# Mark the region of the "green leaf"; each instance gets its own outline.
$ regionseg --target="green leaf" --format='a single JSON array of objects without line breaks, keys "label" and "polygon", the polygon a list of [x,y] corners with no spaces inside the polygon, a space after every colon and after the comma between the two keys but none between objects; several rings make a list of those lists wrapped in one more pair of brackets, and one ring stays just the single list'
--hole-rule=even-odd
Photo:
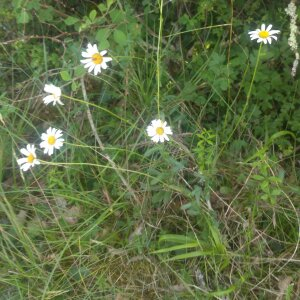
[{"label": "green leaf", "polygon": [[26,5],[27,9],[36,9],[34,10],[38,12],[40,8],[40,0],[30,0],[32,1],[28,2],[27,7]]},{"label": "green leaf", "polygon": [[173,251],[181,250],[183,249],[194,248],[199,247],[199,243],[197,242],[193,242],[195,243],[189,243],[181,245],[178,245],[166,248],[161,249],[151,252],[153,254],[165,253]]},{"label": "green leaf", "polygon": [[154,204],[159,203],[157,204],[163,203],[167,203],[170,201],[171,197],[171,194],[173,194],[169,191],[161,190],[163,191],[156,192],[152,197],[152,203]]},{"label": "green leaf", "polygon": [[72,79],[72,78],[69,73],[69,72],[65,70],[60,72],[61,77],[64,81],[68,81]]},{"label": "green leaf", "polygon": [[276,183],[280,183],[283,181],[281,179],[275,176],[269,176],[269,178],[268,178],[270,182]]},{"label": "green leaf", "polygon": [[90,20],[93,21],[95,20],[97,14],[96,10],[92,10],[89,15]]},{"label": "green leaf", "polygon": [[259,181],[262,181],[266,178],[260,175],[255,174],[255,175],[252,176],[252,178]]},{"label": "green leaf", "polygon": [[221,193],[225,195],[231,194],[229,193],[232,191],[230,187],[226,186],[221,186],[220,189],[220,193]]},{"label": "green leaf", "polygon": [[219,291],[208,292],[208,295],[215,297],[221,297],[229,294],[236,290],[239,287],[235,285],[232,285],[232,286],[225,290],[217,290]]},{"label": "green leaf", "polygon": [[13,0],[12,3],[13,7],[16,9],[20,8],[22,3],[22,0]]},{"label": "green leaf", "polygon": [[276,132],[276,133],[271,136],[268,142],[269,143],[273,143],[274,141],[275,140],[281,137],[286,135],[290,135],[293,139],[296,139],[296,137],[293,132],[283,130],[283,131]]},{"label": "green leaf", "polygon": [[101,43],[102,41],[107,39],[109,35],[110,31],[110,30],[105,28],[103,29],[99,29],[97,32],[95,37],[98,42]]},{"label": "green leaf", "polygon": [[114,32],[114,39],[116,42],[117,43],[121,46],[125,46],[126,45],[128,40],[126,35],[121,31],[117,29]]},{"label": "green leaf", "polygon": [[99,50],[103,50],[109,48],[109,43],[107,39],[110,33],[110,30],[108,29],[102,29],[98,30],[95,37],[98,42]]},{"label": "green leaf", "polygon": [[215,254],[214,251],[211,250],[207,251],[202,251],[198,250],[200,251],[194,251],[178,255],[175,256],[171,258],[166,260],[166,261],[170,261],[186,259],[198,257],[205,256],[213,255]]},{"label": "green leaf", "polygon": [[99,10],[103,13],[106,11],[107,7],[102,3],[98,5]]},{"label": "green leaf", "polygon": [[21,24],[25,24],[29,22],[30,20],[30,15],[26,12],[27,11],[23,8],[17,18],[17,23]]},{"label": "green leaf", "polygon": [[120,11],[122,10],[115,9],[113,10],[109,13],[112,20],[112,23],[119,24],[122,22],[124,22],[125,16],[124,12]]},{"label": "green leaf", "polygon": [[193,243],[197,241],[195,239],[184,235],[170,234],[164,234],[166,235],[161,235],[159,238],[159,243],[164,242],[169,242],[185,244],[188,243]]},{"label": "green leaf", "polygon": [[109,9],[111,5],[116,1],[114,0],[107,0],[107,9]]},{"label": "green leaf", "polygon": [[76,92],[79,86],[77,82],[73,81],[71,85],[71,88],[73,92]]},{"label": "green leaf", "polygon": [[277,189],[275,189],[271,191],[271,195],[273,196],[277,196],[281,195],[281,190]]},{"label": "green leaf", "polygon": [[73,25],[81,20],[72,16],[68,16],[70,17],[67,17],[64,21],[65,24],[69,26]]},{"label": "green leaf", "polygon": [[74,73],[76,77],[79,77],[85,74],[85,70],[83,66],[82,65],[78,65],[80,66],[75,67]]},{"label": "green leaf", "polygon": [[38,15],[40,19],[40,21],[44,22],[48,22],[53,20],[54,12],[53,8],[51,7],[46,8],[48,9],[42,9],[40,10]]},{"label": "green leaf", "polygon": [[4,100],[1,99],[4,97],[0,97],[0,101],[5,104],[0,107],[0,113],[3,119],[7,118],[10,114],[15,113],[16,109],[17,111],[16,107],[13,106],[7,103],[4,103]]}]

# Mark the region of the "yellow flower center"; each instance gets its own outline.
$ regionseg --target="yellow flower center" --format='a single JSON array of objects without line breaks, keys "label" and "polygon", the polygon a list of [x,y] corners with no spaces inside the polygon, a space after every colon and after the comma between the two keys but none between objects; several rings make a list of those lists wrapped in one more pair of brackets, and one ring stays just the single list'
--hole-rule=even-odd
[{"label": "yellow flower center", "polygon": [[163,135],[164,133],[164,129],[161,127],[157,127],[156,132],[158,135]]},{"label": "yellow flower center", "polygon": [[31,153],[30,153],[27,158],[28,163],[33,163],[33,162],[35,158],[35,156]]},{"label": "yellow flower center", "polygon": [[96,53],[92,55],[92,59],[93,63],[99,65],[97,64],[101,64],[103,61],[103,57],[98,53]]},{"label": "yellow flower center", "polygon": [[48,144],[53,145],[55,144],[56,140],[55,136],[49,136],[48,139]]},{"label": "yellow flower center", "polygon": [[259,37],[264,39],[269,37],[269,32],[267,31],[260,31],[258,35],[259,35]]}]

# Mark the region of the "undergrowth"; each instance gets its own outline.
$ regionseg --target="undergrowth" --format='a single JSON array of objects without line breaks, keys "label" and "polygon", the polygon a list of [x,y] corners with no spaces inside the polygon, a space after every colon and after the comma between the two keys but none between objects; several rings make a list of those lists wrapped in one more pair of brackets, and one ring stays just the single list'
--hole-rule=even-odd
[{"label": "undergrowth", "polygon": [[[0,175],[1,179],[0,198],[0,299],[296,299],[300,297],[299,250],[299,157],[300,105],[299,73],[294,79],[290,74],[294,58],[288,44],[289,30],[289,17],[284,10],[287,5],[279,1],[210,1],[118,1],[82,1],[2,0],[0,13],[2,21],[1,40]],[[42,164],[22,173],[18,165],[19,151],[26,143],[39,144],[41,134],[50,126],[62,129],[65,141],[63,147],[51,158],[41,155]],[[100,50],[108,49],[108,55],[113,59],[108,68],[96,76],[89,74],[80,62],[82,53],[88,43],[97,44]],[[169,143],[153,143],[146,133],[146,127],[155,118],[165,119],[174,133]],[[262,23],[271,24],[281,31],[277,42],[262,46],[249,39],[248,31],[257,29]],[[44,105],[44,85],[49,83],[61,87],[64,106]]]}]

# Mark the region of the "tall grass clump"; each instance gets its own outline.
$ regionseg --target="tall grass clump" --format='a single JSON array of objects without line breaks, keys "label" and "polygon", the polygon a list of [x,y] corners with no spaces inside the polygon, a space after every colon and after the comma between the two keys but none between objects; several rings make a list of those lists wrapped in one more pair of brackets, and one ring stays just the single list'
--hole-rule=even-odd
[{"label": "tall grass clump", "polygon": [[300,91],[297,69],[297,2],[292,0],[290,4],[279,1],[226,1],[214,0],[192,1],[133,1],[82,1],[2,0],[0,6],[1,25],[0,166],[0,299],[300,299],[299,211],[300,203],[299,175]]}]

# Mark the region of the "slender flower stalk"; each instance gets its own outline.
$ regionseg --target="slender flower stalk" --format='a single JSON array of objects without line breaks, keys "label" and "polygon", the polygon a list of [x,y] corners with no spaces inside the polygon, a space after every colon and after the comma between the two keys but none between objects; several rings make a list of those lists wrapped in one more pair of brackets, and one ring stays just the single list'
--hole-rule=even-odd
[{"label": "slender flower stalk", "polygon": [[223,146],[219,152],[218,157],[220,157],[227,144],[230,140],[233,135],[239,126],[243,119],[246,111],[248,107],[252,90],[253,85],[256,75],[259,63],[260,56],[262,47],[262,45],[261,43],[258,52],[255,66],[252,78],[250,84],[249,90],[248,90],[246,98],[246,102],[244,106],[241,114],[237,121],[235,126],[231,132],[229,136]]},{"label": "slender flower stalk", "polygon": [[160,68],[161,62],[160,64],[161,54],[161,49],[162,37],[163,19],[163,0],[160,0],[159,3],[160,10],[159,25],[158,43],[157,48],[157,61],[156,65],[157,93],[157,111],[159,117],[160,115],[160,97],[161,73]]}]

